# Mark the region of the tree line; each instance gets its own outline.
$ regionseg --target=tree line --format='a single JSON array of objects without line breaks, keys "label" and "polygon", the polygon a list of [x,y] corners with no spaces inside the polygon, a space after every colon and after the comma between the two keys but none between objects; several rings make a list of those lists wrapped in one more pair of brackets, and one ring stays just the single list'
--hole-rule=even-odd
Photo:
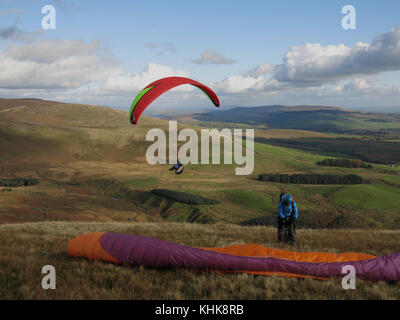
[{"label": "tree line", "polygon": [[324,159],[324,160],[316,162],[316,164],[321,166],[336,167],[358,168],[365,168],[369,169],[373,167],[371,165],[366,163],[361,160],[357,159]]},{"label": "tree line", "polygon": [[342,184],[360,184],[364,183],[363,178],[357,175],[352,174],[348,175],[319,174],[294,174],[290,175],[288,174],[260,174],[257,180],[263,181],[284,183],[299,184],[317,184],[321,185]]},{"label": "tree line", "polygon": [[39,180],[35,178],[0,178],[0,186],[9,187],[29,186],[35,185],[39,183]]}]

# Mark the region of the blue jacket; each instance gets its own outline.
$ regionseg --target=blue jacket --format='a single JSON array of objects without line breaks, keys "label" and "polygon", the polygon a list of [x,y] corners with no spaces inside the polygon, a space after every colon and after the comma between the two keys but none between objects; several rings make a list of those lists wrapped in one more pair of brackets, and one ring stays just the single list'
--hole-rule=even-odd
[{"label": "blue jacket", "polygon": [[[280,202],[278,208],[278,212],[279,218],[284,219],[291,216],[292,212],[292,205],[288,206],[287,207],[284,203]],[[297,219],[298,217],[298,210],[296,202],[293,200],[294,218]]]},{"label": "blue jacket", "polygon": [[181,162],[178,161],[176,165],[175,163],[172,168],[169,170],[176,169],[177,169],[181,167],[182,166],[183,166]]}]

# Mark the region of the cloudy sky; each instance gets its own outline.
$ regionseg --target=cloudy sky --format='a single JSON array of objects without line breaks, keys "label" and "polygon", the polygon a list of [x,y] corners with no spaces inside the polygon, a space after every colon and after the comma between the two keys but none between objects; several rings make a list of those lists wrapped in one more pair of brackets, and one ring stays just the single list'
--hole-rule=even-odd
[{"label": "cloudy sky", "polygon": [[[189,77],[211,86],[219,96],[222,106],[249,106],[279,104],[292,105],[306,104],[329,105],[348,107],[396,106],[400,109],[400,0],[304,1],[285,0],[275,1],[213,0],[191,1],[184,0],[122,1],[82,1],[0,0],[0,97],[29,97],[128,108],[139,90],[158,78],[175,75]],[[155,111],[183,106],[207,108],[210,102],[198,89],[188,86],[163,95],[152,107]],[[56,30],[42,30],[42,6],[52,4],[56,10]],[[342,29],[342,6],[352,4],[356,10],[356,30]]]}]

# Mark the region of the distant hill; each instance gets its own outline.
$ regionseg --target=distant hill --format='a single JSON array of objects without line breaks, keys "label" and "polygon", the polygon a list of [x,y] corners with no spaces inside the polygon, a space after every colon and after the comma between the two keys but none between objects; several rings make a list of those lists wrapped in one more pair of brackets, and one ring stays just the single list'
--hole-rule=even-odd
[{"label": "distant hill", "polygon": [[[0,223],[35,221],[115,221],[190,222],[207,223],[214,222],[239,224],[245,221],[266,221],[273,225],[275,221],[278,196],[281,191],[291,192],[300,206],[302,224],[316,228],[339,227],[352,228],[400,228],[400,200],[398,196],[400,183],[400,167],[384,165],[400,163],[399,138],[394,136],[382,141],[373,136],[365,137],[288,129],[263,129],[264,123],[255,129],[255,148],[254,171],[251,176],[236,176],[234,168],[241,165],[220,163],[214,165],[186,164],[184,174],[176,175],[168,170],[170,164],[149,165],[146,160],[146,149],[152,142],[145,140],[149,129],[158,128],[168,131],[168,121],[143,116],[139,125],[131,125],[127,111],[91,105],[64,103],[34,99],[0,99],[0,178],[10,182],[17,178],[37,179],[39,184],[13,187],[0,186]],[[299,185],[257,181],[256,176],[263,174],[326,174],[343,175],[356,174],[372,183],[359,185]],[[336,108],[299,106],[293,107],[273,106],[266,115],[270,117],[283,117],[282,113],[329,115],[348,115],[351,120],[357,113]],[[166,189],[217,200],[220,204],[200,205],[184,203],[152,193],[152,189]],[[373,164],[371,169],[326,167],[315,164],[326,158],[349,158],[362,159]],[[189,127],[200,132],[200,124],[215,128],[232,125],[236,128],[247,127],[242,123],[213,122],[195,122],[186,125],[178,116],[179,130]],[[377,128],[390,123],[384,116],[365,123]],[[226,113],[239,111],[254,118],[252,108],[236,108]],[[265,107],[259,107],[255,112],[265,113]],[[250,117],[241,119],[251,123]],[[240,121],[236,117],[230,121]]]},{"label": "distant hill", "polygon": [[192,115],[193,118],[200,121],[212,121],[248,124],[255,125],[262,125],[268,128],[292,129],[309,130],[322,132],[341,133],[375,134],[387,130],[396,130],[400,131],[400,114],[394,114],[354,111],[336,107],[318,106],[294,106],[272,105],[271,106],[251,107],[237,107],[230,110],[197,114]]}]

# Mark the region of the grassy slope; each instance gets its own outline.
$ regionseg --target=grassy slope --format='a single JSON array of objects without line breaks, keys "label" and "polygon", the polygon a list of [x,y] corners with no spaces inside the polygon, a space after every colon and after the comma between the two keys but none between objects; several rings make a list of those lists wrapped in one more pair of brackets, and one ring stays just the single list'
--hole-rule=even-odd
[{"label": "grassy slope", "polygon": [[[0,299],[400,299],[400,283],[394,284],[357,280],[357,290],[342,290],[340,279],[326,281],[306,280],[272,277],[260,277],[243,274],[229,274],[221,275],[211,272],[176,269],[157,270],[138,266],[122,266],[99,261],[95,262],[68,256],[66,249],[69,240],[78,235],[86,232],[103,231],[120,232],[150,236],[191,246],[223,246],[239,243],[257,243],[268,246],[291,249],[289,246],[275,244],[276,229],[267,227],[244,227],[222,224],[207,225],[171,223],[107,223],[43,222],[39,223],[9,224],[0,225],[0,240],[2,253],[0,257]],[[400,231],[372,230],[368,232],[360,230],[311,230],[298,230],[298,236],[302,251],[326,251],[335,252],[356,251],[379,255],[397,251],[400,238]],[[41,268],[48,263],[56,268],[57,282],[57,290],[43,290],[40,285],[42,277]]]},{"label": "grassy slope", "polygon": [[[0,189],[0,223],[11,222],[18,224],[0,224],[0,298],[49,299],[69,298],[132,299],[279,299],[283,298],[318,299],[399,299],[399,284],[357,282],[358,291],[342,290],[338,279],[326,282],[278,278],[256,277],[245,275],[222,275],[184,270],[153,270],[140,267],[124,267],[111,264],[70,258],[66,253],[66,245],[71,238],[83,232],[98,231],[113,231],[142,234],[194,246],[221,246],[237,243],[255,243],[284,248],[275,243],[276,229],[268,227],[241,227],[224,223],[235,223],[265,215],[275,216],[275,208],[279,191],[286,190],[293,194],[301,209],[301,219],[312,222],[316,226],[324,226],[341,214],[345,215],[346,226],[392,228],[400,225],[400,205],[396,199],[400,182],[394,174],[400,170],[374,164],[374,170],[320,167],[314,164],[327,156],[294,149],[256,143],[255,170],[252,176],[234,176],[234,165],[187,165],[183,175],[177,176],[169,172],[166,165],[149,166],[145,161],[145,134],[152,127],[167,129],[167,122],[143,117],[139,126],[132,127],[127,120],[127,112],[97,107],[28,100],[0,100],[0,177],[32,176],[40,178],[40,184],[30,187],[13,188],[9,191]],[[373,230],[298,230],[302,251],[358,251],[379,255],[398,250],[399,235],[397,231]],[[371,185],[351,186],[316,186],[286,185],[256,181],[257,175],[266,172],[359,174],[372,181]],[[149,193],[152,188],[166,188],[199,194],[220,200],[221,205],[196,207],[168,201]],[[298,130],[268,130],[256,129],[256,136],[264,138],[301,138],[338,136]],[[51,292],[40,289],[41,265],[52,264],[56,267],[58,277],[57,290]],[[173,222],[184,222],[197,210],[219,223],[213,225],[179,224]],[[19,224],[28,221],[40,222]]]},{"label": "grassy slope", "polygon": [[[324,227],[339,214],[348,213],[345,227],[395,227],[399,225],[400,203],[394,199],[399,187],[393,180],[396,176],[380,173],[386,166],[374,165],[374,170],[320,167],[314,164],[327,156],[299,150],[260,143],[255,144],[255,169],[252,176],[234,176],[235,165],[188,165],[183,175],[177,176],[168,171],[166,165],[148,166],[144,158],[146,148],[145,137],[147,131],[155,127],[167,129],[167,122],[143,117],[139,126],[132,126],[127,120],[126,112],[106,108],[41,101],[19,100],[0,100],[0,143],[5,147],[0,150],[0,176],[36,176],[42,181],[36,187],[14,188],[10,191],[0,191],[0,222],[42,221],[47,220],[88,221],[185,221],[198,210],[215,221],[237,223],[264,215],[274,216],[277,197],[281,190],[292,192],[302,211],[302,217],[317,227]],[[258,174],[266,172],[293,173],[328,173],[343,174],[356,173],[372,181],[372,185],[352,186],[302,186],[260,182],[255,179]],[[220,205],[196,207],[172,202],[148,193],[152,188],[166,188],[199,194],[220,200]],[[299,130],[268,130],[256,129],[256,136],[263,138],[293,138],[328,137],[333,135]],[[352,201],[353,196],[360,205],[355,207]],[[386,199],[385,193],[391,196]]]},{"label": "grassy slope", "polygon": [[239,123],[262,126],[273,128],[298,129],[326,132],[361,132],[364,134],[374,134],[384,129],[400,129],[399,115],[395,114],[391,114],[364,112],[354,111],[333,107],[311,106],[298,106],[294,107],[280,106],[267,106],[261,107],[245,108],[241,107],[225,110],[196,114],[189,116],[182,116],[181,119],[193,123],[197,121],[207,122],[220,121],[222,122]]}]

